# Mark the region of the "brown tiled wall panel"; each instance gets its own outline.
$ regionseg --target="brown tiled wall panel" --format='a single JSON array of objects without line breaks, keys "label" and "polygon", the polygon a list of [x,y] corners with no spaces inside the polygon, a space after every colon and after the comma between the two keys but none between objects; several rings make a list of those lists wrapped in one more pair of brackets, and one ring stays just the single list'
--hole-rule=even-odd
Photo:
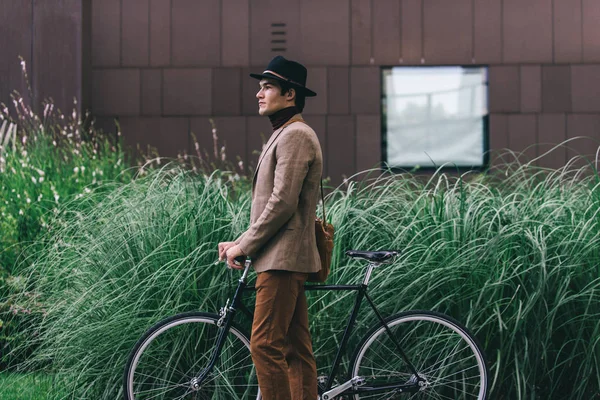
[{"label": "brown tiled wall panel", "polygon": [[212,71],[212,101],[213,103],[212,114],[222,116],[236,116],[241,115],[241,108],[242,100],[240,95],[242,88],[241,79],[251,79],[247,76],[243,78],[241,74],[241,68],[214,68]]},{"label": "brown tiled wall panel", "polygon": [[149,31],[150,38],[149,42],[150,47],[149,51],[150,55],[150,65],[155,66],[166,66],[170,65],[171,59],[170,52],[171,54],[171,12],[170,1],[160,0],[150,0],[150,13],[149,22],[150,26]]},{"label": "brown tiled wall panel", "polygon": [[342,182],[342,175],[348,177],[356,171],[356,166],[355,159],[356,153],[355,122],[353,116],[329,116],[327,119],[327,153],[326,160],[328,173],[332,180],[332,184],[336,186]]},{"label": "brown tiled wall panel", "polygon": [[308,115],[304,117],[306,123],[310,125],[317,135],[323,152],[323,156],[325,157],[326,147],[326,140],[327,120],[327,116],[317,115]]},{"label": "brown tiled wall panel", "polygon": [[379,0],[372,3],[372,21],[377,21],[373,25],[373,56],[375,65],[389,65],[398,64],[400,57],[400,45],[399,41],[400,37],[401,22],[400,7],[400,0]]},{"label": "brown tiled wall panel", "polygon": [[327,114],[328,97],[327,86],[327,67],[308,67],[308,77],[306,86],[318,94],[314,97],[306,98],[304,113],[308,115],[311,114],[322,115]]},{"label": "brown tiled wall panel", "polygon": [[490,115],[489,143],[489,149],[493,154],[497,155],[502,152],[508,147],[508,118],[506,114],[494,114],[494,113]]},{"label": "brown tiled wall panel", "polygon": [[[381,156],[380,137],[372,138],[372,132],[380,133],[381,92],[380,65],[420,65],[422,56],[425,64],[489,64],[490,150],[508,147],[519,151],[536,142],[552,142],[579,135],[600,136],[600,3],[594,0],[456,0],[451,2],[440,0],[254,0],[95,0],[91,1],[91,75],[92,111],[109,126],[113,116],[120,116],[130,138],[161,146],[161,153],[173,156],[184,149],[195,153],[187,134],[190,126],[212,145],[209,118],[214,115],[220,137],[227,141],[228,151],[256,161],[261,143],[272,134],[268,119],[257,115],[258,82],[247,75],[251,72],[261,72],[274,55],[281,54],[309,65],[308,87],[318,92],[317,98],[308,98],[304,115],[322,140],[327,172],[337,179],[378,162]],[[8,51],[5,66],[0,68],[0,101],[6,102],[10,89],[26,90],[20,83],[21,70],[15,55],[26,55],[36,97],[53,96],[62,108],[69,108],[73,95],[81,96],[81,71],[81,52],[70,50],[82,47],[83,24],[82,6],[74,0],[64,0],[69,12],[51,2],[26,2],[21,6],[0,5],[0,18],[7,16],[0,41]],[[566,160],[567,150],[558,150],[538,163],[545,166],[558,166]],[[596,147],[589,140],[573,143],[574,150],[591,151]],[[542,144],[527,151],[528,158],[544,152],[552,146]],[[286,27],[273,27],[271,23],[285,23]],[[286,43],[270,43],[274,39],[284,39]],[[273,31],[285,31],[285,35],[273,35]],[[285,45],[286,51],[272,50]]]},{"label": "brown tiled wall panel", "polygon": [[381,140],[380,115],[356,115],[356,171],[365,171],[365,170],[379,167],[381,163]]},{"label": "brown tiled wall panel", "polygon": [[[242,113],[243,115],[252,116],[258,115],[258,99],[255,97],[259,89],[259,81],[249,76],[250,73],[260,73],[264,70],[260,68],[242,68],[241,76],[242,94],[241,92]],[[261,67],[265,69],[265,66]]]},{"label": "brown tiled wall panel", "polygon": [[541,63],[552,62],[552,0],[503,0],[503,46],[504,62],[511,63],[518,63],[537,62]]},{"label": "brown tiled wall panel", "polygon": [[121,64],[120,60],[121,50],[120,52],[121,40],[121,16],[120,12],[121,0],[92,0],[92,62],[93,66],[118,66]]},{"label": "brown tiled wall panel", "polygon": [[371,0],[351,0],[351,63],[354,65],[369,65],[372,53],[372,31]]},{"label": "brown tiled wall panel", "polygon": [[520,78],[518,66],[491,66],[489,69],[489,107],[491,112],[518,112],[520,109]]},{"label": "brown tiled wall panel", "polygon": [[[219,159],[221,146],[223,146],[222,140],[217,139],[216,147],[213,139],[212,126],[209,117],[195,117],[190,119],[190,154],[195,157],[201,157],[205,162],[209,163]],[[217,137],[220,137],[220,128],[215,125],[215,129],[217,129]],[[198,152],[195,148],[196,141],[201,149]],[[197,156],[199,152],[201,156]]]},{"label": "brown tiled wall panel", "polygon": [[422,0],[402,0],[401,7],[401,57],[404,63],[412,64],[416,64],[420,63],[423,55],[422,52]]},{"label": "brown tiled wall panel", "polygon": [[149,66],[149,0],[127,0],[122,2],[122,25],[121,29],[122,33],[121,46],[121,57],[123,66]]},{"label": "brown tiled wall panel", "polygon": [[[34,107],[39,110],[41,101],[46,98],[52,97],[58,107],[66,114],[70,114],[74,106],[74,99],[81,100],[82,61],[81,56],[82,34],[82,13],[81,2],[77,0],[63,0],[64,11],[49,2],[34,2],[33,22],[34,26],[33,45],[33,73],[31,77],[33,84],[33,90],[36,102]],[[52,46],[55,41],[60,42],[62,46]]]},{"label": "brown tiled wall panel", "polygon": [[140,115],[140,69],[99,69],[92,72],[92,111],[95,115],[104,116],[131,115]]},{"label": "brown tiled wall panel", "polygon": [[142,115],[155,116],[160,116],[162,113],[162,71],[159,69],[143,69],[141,72],[141,111]]},{"label": "brown tiled wall panel", "polygon": [[349,114],[350,100],[350,93],[349,68],[345,67],[330,67],[327,72],[328,90],[328,114]]},{"label": "brown tiled wall panel", "polygon": [[163,113],[166,115],[210,115],[212,112],[212,70],[208,68],[182,68],[180,69],[165,69],[163,72]]},{"label": "brown tiled wall panel", "polygon": [[515,152],[521,162],[527,162],[533,160],[537,154],[536,144],[537,144],[537,119],[536,115],[512,114],[508,116],[508,147]]},{"label": "brown tiled wall panel", "polygon": [[[217,117],[213,119],[216,126],[218,138],[218,143],[226,146],[226,156],[228,160],[234,163],[237,168],[238,157],[242,159],[245,165],[247,149],[246,126],[246,117]],[[204,136],[205,132],[198,132]],[[239,172],[239,168],[235,170]]]},{"label": "brown tiled wall panel", "polygon": [[567,112],[571,111],[571,77],[570,66],[553,66],[550,65],[542,67],[542,87],[543,99],[542,104],[544,112]]},{"label": "brown tiled wall panel", "polygon": [[106,133],[110,133],[114,137],[116,137],[117,129],[117,125],[114,117],[104,117],[94,116],[94,125],[95,129],[100,130]]},{"label": "brown tiled wall panel", "polygon": [[[600,115],[596,114],[569,114],[567,117],[567,136],[569,139],[578,137],[582,137],[568,142],[567,156],[567,160],[570,160],[574,157],[585,156],[588,161],[594,161],[596,151],[600,143]],[[585,161],[581,160],[573,164],[579,167],[585,165]]]},{"label": "brown tiled wall panel", "polygon": [[249,32],[249,4],[250,0],[222,0],[222,66],[247,66],[249,63],[249,51],[250,47]]},{"label": "brown tiled wall panel", "polygon": [[[301,55],[300,10],[300,0],[287,0],[283,7],[280,0],[251,0],[250,5],[250,65],[264,67],[267,62],[275,55],[280,54],[292,59],[298,59]],[[287,51],[283,52],[273,52],[272,40],[280,40],[285,38]],[[274,23],[283,23],[287,25],[283,28],[270,26]],[[273,35],[272,32],[285,32],[285,35]]]},{"label": "brown tiled wall panel", "polygon": [[583,8],[583,58],[583,62],[600,62],[600,40],[597,39],[600,37],[600,3],[596,0],[581,0]]},{"label": "brown tiled wall panel", "polygon": [[575,62],[582,62],[582,5],[581,0],[554,0],[553,4],[554,40],[554,62],[560,63]]},{"label": "brown tiled wall panel", "polygon": [[28,75],[31,76],[32,71],[31,66],[32,52],[31,54],[32,32],[32,9],[31,2],[19,2],[10,1],[0,3],[0,47],[2,49],[2,63],[0,63],[0,101],[12,107],[10,95],[14,89],[28,100],[28,95],[27,86],[23,78],[21,65],[18,56],[22,56],[25,60]]},{"label": "brown tiled wall panel", "polygon": [[351,93],[351,112],[354,114],[376,114],[380,112],[381,90],[381,73],[379,67],[352,67],[350,71],[351,77],[350,91]]},{"label": "brown tiled wall panel", "polygon": [[221,9],[219,0],[172,0],[171,30],[172,34],[172,57],[171,62],[173,66],[220,66],[221,26]]},{"label": "brown tiled wall panel", "polygon": [[574,112],[596,112],[600,113],[600,65],[574,65],[570,67],[571,69],[571,90]]},{"label": "brown tiled wall panel", "polygon": [[450,2],[446,0],[429,0],[424,3],[424,57],[427,64],[445,63],[444,64],[454,63],[471,64],[473,56],[473,16],[471,4],[472,0],[454,0]]},{"label": "brown tiled wall panel", "polygon": [[541,85],[541,66],[537,65],[532,66],[523,66],[520,68],[521,96],[520,102],[521,108],[521,112],[525,113],[536,112],[541,112],[542,83]]},{"label": "brown tiled wall panel", "polygon": [[327,65],[348,65],[350,54],[350,39],[349,35],[350,25],[350,0],[301,0],[300,5],[300,17],[301,45],[302,51],[301,58],[305,64],[318,66]]},{"label": "brown tiled wall panel", "polygon": [[474,57],[476,63],[500,63],[502,60],[502,0],[477,0],[474,4]]},{"label": "brown tiled wall panel", "polygon": [[247,154],[246,158],[251,166],[255,169],[259,155],[262,150],[262,146],[267,142],[272,132],[272,127],[268,118],[255,114],[255,116],[246,117],[247,129]]},{"label": "brown tiled wall panel", "polygon": [[189,118],[136,117],[123,117],[119,120],[125,143],[135,148],[138,143],[141,149],[145,154],[148,146],[159,149],[159,153],[161,157],[175,157],[179,154],[189,153]]},{"label": "brown tiled wall panel", "polygon": [[539,143],[537,148],[538,154],[541,157],[537,163],[538,165],[549,168],[559,168],[565,165],[566,159],[566,147],[563,146],[557,147],[557,144],[564,142],[566,139],[566,114],[540,114],[538,118],[538,139]]}]

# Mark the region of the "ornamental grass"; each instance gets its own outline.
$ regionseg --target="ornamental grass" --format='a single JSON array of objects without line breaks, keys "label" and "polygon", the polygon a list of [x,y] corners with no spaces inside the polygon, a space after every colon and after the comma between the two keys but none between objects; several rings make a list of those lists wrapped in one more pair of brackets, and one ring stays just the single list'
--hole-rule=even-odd
[{"label": "ornamental grass", "polygon": [[[395,263],[383,266],[373,272],[369,292],[384,316],[410,309],[429,309],[446,313],[467,325],[484,346],[491,375],[491,399],[591,399],[600,392],[600,316],[600,183],[593,165],[552,170],[514,162],[487,173],[448,174],[440,170],[428,177],[405,173],[352,181],[332,190],[327,199],[328,216],[336,228],[333,269],[327,283],[359,283],[365,270],[364,263],[348,259],[343,253],[348,249],[368,250],[391,249],[402,251]],[[122,373],[129,352],[142,333],[160,319],[179,312],[197,310],[216,312],[230,296],[239,276],[217,261],[217,242],[234,239],[247,228],[250,206],[250,190],[233,187],[226,171],[202,176],[170,165],[127,184],[112,184],[110,193],[97,199],[94,192],[76,201],[81,205],[61,214],[44,248],[36,254],[35,261],[22,271],[33,310],[42,316],[35,328],[37,349],[22,368],[52,375],[56,389],[48,398],[113,399],[121,397]],[[353,303],[352,294],[311,292],[309,298],[311,327],[319,373],[327,373]],[[376,320],[364,304],[351,343],[355,344]],[[345,367],[353,353],[350,349],[344,361]],[[247,329],[250,322],[240,318],[241,325]]]}]

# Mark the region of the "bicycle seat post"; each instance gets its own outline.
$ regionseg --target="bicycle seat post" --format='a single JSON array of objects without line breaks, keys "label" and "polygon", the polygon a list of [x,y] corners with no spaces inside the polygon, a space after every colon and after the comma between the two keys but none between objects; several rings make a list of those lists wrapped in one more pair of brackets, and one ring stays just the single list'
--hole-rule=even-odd
[{"label": "bicycle seat post", "polygon": [[362,283],[364,286],[368,286],[369,281],[373,270],[374,268],[380,265],[380,263],[378,263],[370,262],[367,267],[367,271],[365,275]]}]

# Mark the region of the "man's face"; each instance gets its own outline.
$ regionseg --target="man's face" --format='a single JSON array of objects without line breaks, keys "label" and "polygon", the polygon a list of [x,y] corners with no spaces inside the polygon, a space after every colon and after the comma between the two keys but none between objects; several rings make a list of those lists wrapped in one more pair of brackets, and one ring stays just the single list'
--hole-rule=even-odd
[{"label": "man's face", "polygon": [[284,108],[294,105],[293,96],[290,96],[289,92],[283,95],[281,93],[281,88],[275,81],[268,79],[264,79],[259,82],[260,88],[256,95],[258,100],[259,108],[259,114],[262,116],[268,116]]}]

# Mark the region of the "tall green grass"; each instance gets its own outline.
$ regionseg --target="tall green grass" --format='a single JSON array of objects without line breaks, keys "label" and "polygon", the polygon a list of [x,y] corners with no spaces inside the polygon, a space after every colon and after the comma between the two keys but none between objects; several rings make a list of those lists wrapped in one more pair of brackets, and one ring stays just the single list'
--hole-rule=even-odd
[{"label": "tall green grass", "polygon": [[[492,379],[491,399],[589,399],[599,394],[600,318],[600,188],[596,171],[580,169],[545,170],[528,165],[511,164],[496,173],[452,176],[439,172],[428,178],[404,174],[351,183],[332,191],[327,203],[328,215],[336,228],[334,267],[329,283],[353,283],[361,280],[365,264],[345,258],[344,250],[402,249],[398,262],[375,270],[369,291],[384,315],[415,308],[439,310],[467,324],[486,348]],[[216,311],[226,300],[238,276],[216,262],[218,241],[231,240],[245,229],[249,217],[250,197],[248,191],[235,192],[219,172],[209,176],[199,176],[168,167],[129,184],[119,186],[105,198],[94,201],[93,194],[79,201],[93,201],[95,207],[65,214],[45,249],[26,273],[35,288],[33,296],[44,306],[41,323],[37,327],[39,349],[26,366],[50,371],[70,399],[114,399],[120,395],[122,372],[128,353],[139,336],[158,319],[182,311],[197,310]],[[353,300],[349,294],[320,292],[309,294],[311,326],[319,370],[327,372]],[[363,308],[352,344],[374,321],[367,307]],[[53,398],[66,397],[58,392]]]}]

